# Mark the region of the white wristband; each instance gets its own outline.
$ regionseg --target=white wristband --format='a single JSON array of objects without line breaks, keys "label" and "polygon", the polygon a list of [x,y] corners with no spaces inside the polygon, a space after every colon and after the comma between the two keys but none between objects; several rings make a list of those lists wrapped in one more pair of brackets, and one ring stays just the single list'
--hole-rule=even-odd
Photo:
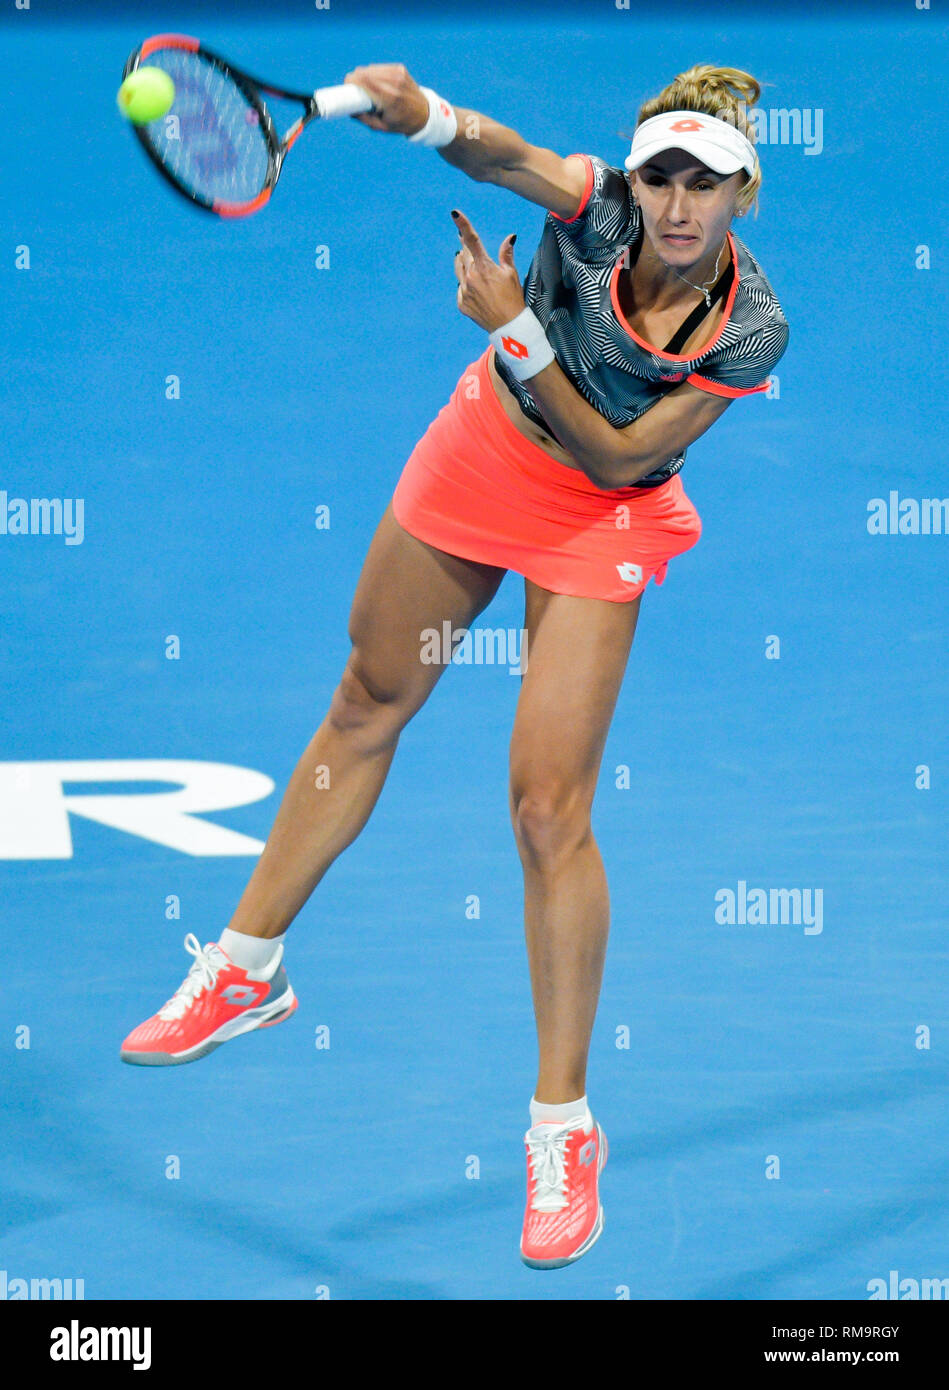
[{"label": "white wristband", "polygon": [[515,318],[490,334],[490,340],[497,354],[514,377],[519,381],[524,381],[534,376],[555,360],[555,355],[537,317],[528,306]]},{"label": "white wristband", "polygon": [[425,125],[419,131],[407,137],[410,141],[431,148],[438,148],[449,144],[454,140],[457,133],[457,121],[453,107],[430,88],[422,86],[421,91],[425,94],[429,105],[429,116]]}]

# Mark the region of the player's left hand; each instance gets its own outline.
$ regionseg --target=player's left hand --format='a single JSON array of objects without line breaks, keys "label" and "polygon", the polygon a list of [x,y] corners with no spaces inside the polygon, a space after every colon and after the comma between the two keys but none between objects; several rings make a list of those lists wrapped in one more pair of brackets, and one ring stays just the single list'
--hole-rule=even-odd
[{"label": "player's left hand", "polygon": [[459,211],[453,218],[462,243],[453,263],[458,281],[457,303],[461,312],[472,319],[489,333],[508,323],[525,308],[525,300],[514,262],[513,249],[516,234],[508,235],[501,245],[497,262],[491,260],[471,222]]}]

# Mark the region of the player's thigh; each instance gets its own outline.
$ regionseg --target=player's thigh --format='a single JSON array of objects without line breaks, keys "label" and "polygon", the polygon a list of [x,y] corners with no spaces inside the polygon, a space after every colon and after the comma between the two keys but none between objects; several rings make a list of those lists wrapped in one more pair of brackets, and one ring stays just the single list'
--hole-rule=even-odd
[{"label": "player's thigh", "polygon": [[[453,628],[467,627],[492,599],[506,571],[502,569],[450,556],[409,535],[396,521],[390,504],[384,513],[367,553],[353,599],[348,630],[353,648],[347,667],[377,702],[394,702],[417,709],[436,682],[452,653],[443,649],[443,623]],[[430,660],[434,649],[442,661]],[[432,630],[437,634],[437,644],[431,641]]]},{"label": "player's thigh", "polygon": [[513,725],[510,752],[510,789],[512,812],[527,798],[550,814],[578,807],[587,809],[592,800],[606,739],[626,669],[642,596],[624,604],[553,594],[526,581],[525,619],[527,660]]}]

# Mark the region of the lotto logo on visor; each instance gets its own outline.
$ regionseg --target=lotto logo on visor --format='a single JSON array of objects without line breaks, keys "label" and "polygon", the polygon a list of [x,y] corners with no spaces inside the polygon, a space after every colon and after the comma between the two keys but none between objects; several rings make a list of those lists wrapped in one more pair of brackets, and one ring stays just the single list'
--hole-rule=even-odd
[{"label": "lotto logo on visor", "polygon": [[743,169],[751,176],[757,167],[757,157],[754,147],[746,136],[728,121],[702,113],[675,111],[650,118],[638,125],[625,166],[630,171],[638,169],[664,151],[675,148],[685,150],[718,174],[729,175]]}]

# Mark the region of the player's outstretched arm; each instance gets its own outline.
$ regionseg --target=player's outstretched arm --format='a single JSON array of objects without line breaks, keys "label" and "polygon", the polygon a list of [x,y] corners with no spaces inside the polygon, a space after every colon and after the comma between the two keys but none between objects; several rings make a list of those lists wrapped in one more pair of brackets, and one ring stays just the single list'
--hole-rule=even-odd
[{"label": "player's outstretched arm", "polygon": [[[478,181],[495,183],[567,219],[574,216],[579,206],[586,180],[586,163],[577,155],[562,157],[553,151],[529,144],[515,131],[476,111],[454,106],[458,130],[454,140],[437,151],[448,162]],[[411,135],[422,129],[429,117],[429,106],[424,93],[402,64],[377,64],[353,69],[344,79],[363,87],[373,97],[377,110],[372,114],[353,117],[375,130]]]}]

